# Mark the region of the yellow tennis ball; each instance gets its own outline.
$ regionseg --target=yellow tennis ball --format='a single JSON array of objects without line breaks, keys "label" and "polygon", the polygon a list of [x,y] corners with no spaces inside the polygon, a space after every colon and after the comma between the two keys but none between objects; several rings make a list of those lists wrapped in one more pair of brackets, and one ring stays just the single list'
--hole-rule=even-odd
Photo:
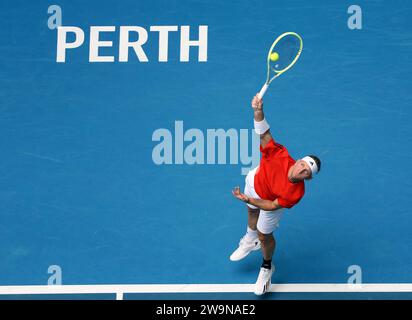
[{"label": "yellow tennis ball", "polygon": [[277,52],[273,52],[272,54],[271,52],[270,59],[272,61],[277,61],[279,58],[279,54]]}]

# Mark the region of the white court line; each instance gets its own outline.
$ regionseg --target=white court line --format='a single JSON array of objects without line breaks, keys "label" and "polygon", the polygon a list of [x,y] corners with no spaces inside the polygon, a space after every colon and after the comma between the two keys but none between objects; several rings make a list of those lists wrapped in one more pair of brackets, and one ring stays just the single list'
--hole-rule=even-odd
[{"label": "white court line", "polygon": [[[252,293],[254,290],[254,284],[145,284],[143,285],[56,285],[34,286],[0,286],[0,295],[29,294],[27,295],[44,294],[116,294],[116,300],[122,300],[125,293]],[[327,293],[334,292],[338,293],[363,292],[412,292],[412,283],[370,283],[366,284],[272,284],[269,291],[281,293]]]}]

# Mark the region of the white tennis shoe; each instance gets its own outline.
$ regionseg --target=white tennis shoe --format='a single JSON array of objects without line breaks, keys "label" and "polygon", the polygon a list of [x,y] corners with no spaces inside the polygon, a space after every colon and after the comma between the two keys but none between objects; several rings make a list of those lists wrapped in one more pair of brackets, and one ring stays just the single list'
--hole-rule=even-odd
[{"label": "white tennis shoe", "polygon": [[261,248],[261,244],[259,239],[257,238],[252,239],[246,235],[241,238],[241,239],[239,243],[239,247],[231,254],[230,259],[232,261],[238,261],[246,257],[251,251],[255,251],[260,249]]},{"label": "white tennis shoe", "polygon": [[253,292],[257,295],[262,295],[268,291],[270,287],[271,283],[271,278],[273,273],[275,269],[274,265],[272,264],[270,269],[268,269],[261,267],[260,270],[255,286],[255,291]]}]

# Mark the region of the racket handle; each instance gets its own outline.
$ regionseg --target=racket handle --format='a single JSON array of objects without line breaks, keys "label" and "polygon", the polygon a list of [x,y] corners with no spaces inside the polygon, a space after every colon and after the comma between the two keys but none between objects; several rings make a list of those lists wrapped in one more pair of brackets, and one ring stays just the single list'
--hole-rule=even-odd
[{"label": "racket handle", "polygon": [[259,98],[262,99],[265,93],[269,86],[267,83],[265,83],[258,94]]}]

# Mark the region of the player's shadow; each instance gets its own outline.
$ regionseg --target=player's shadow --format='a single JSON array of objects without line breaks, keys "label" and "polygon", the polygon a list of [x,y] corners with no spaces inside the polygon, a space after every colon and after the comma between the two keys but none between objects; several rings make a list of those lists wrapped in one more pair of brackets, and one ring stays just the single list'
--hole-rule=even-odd
[{"label": "player's shadow", "polygon": [[261,256],[257,255],[250,255],[243,260],[235,262],[233,262],[235,270],[240,273],[245,274],[253,274],[257,276],[259,272],[262,261],[261,260]]}]

